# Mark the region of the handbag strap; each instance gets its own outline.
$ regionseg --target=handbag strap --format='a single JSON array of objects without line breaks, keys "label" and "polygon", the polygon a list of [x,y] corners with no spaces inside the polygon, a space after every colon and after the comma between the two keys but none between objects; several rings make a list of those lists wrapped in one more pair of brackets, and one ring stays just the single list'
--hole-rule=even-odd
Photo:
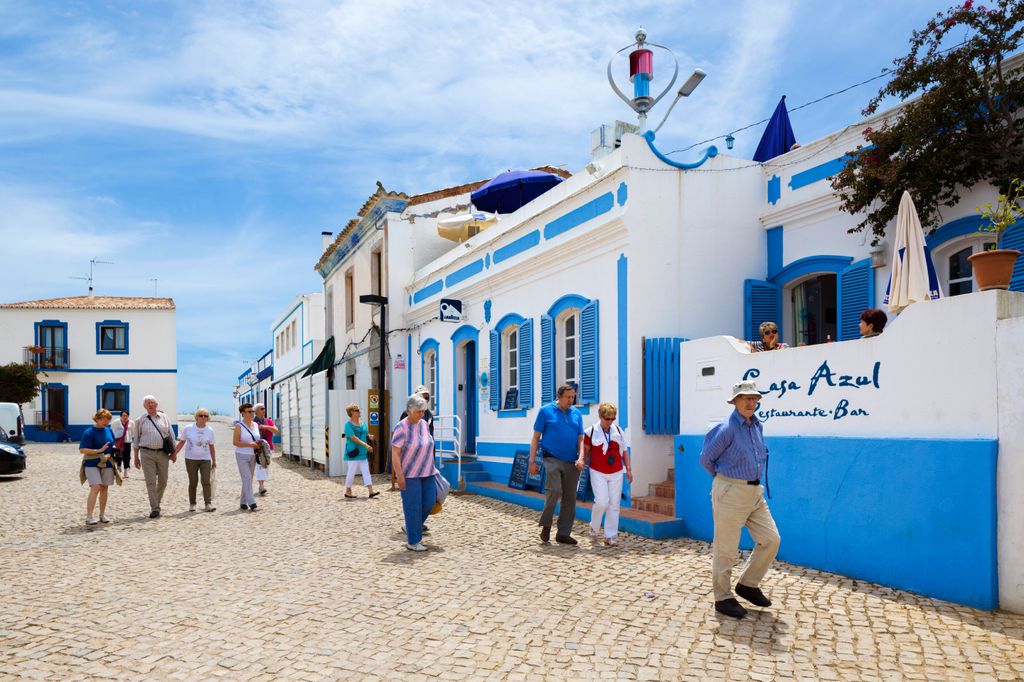
[{"label": "handbag strap", "polygon": [[159,436],[160,434],[162,438],[169,436],[165,436],[160,429],[156,424],[150,415],[147,414],[146,416],[154,427],[158,432]]},{"label": "handbag strap", "polygon": [[239,420],[239,425],[243,427],[249,434],[252,439],[253,437],[253,443],[258,442],[258,440],[248,428],[244,423],[243,421]]}]

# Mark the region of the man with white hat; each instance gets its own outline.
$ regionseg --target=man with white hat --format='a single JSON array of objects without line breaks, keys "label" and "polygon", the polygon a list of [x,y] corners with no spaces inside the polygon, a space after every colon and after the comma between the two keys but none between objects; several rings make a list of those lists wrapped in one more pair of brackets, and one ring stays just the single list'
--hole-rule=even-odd
[{"label": "man with white hat", "polygon": [[[762,424],[755,414],[761,395],[753,381],[742,381],[733,385],[731,398],[727,401],[736,408],[728,419],[712,428],[705,437],[699,463],[714,477],[711,494],[714,526],[712,574],[716,611],[735,618],[746,616],[746,609],[737,602],[735,594],[756,606],[767,607],[772,603],[758,587],[776,555],[781,539],[764,495],[765,488],[761,483],[767,476],[768,450],[764,442]],[[746,526],[755,543],[755,547],[733,591],[731,580],[732,567],[736,559],[742,526]]]}]

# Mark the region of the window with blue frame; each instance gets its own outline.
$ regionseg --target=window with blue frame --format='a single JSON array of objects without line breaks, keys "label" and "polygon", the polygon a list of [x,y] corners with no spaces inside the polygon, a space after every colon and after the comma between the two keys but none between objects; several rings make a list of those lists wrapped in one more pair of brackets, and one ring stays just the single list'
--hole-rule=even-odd
[{"label": "window with blue frame", "polygon": [[96,324],[97,332],[97,354],[127,354],[129,349],[129,323],[116,320],[105,320]]},{"label": "window with blue frame", "polygon": [[599,402],[599,329],[598,302],[575,294],[569,294],[558,299],[541,319],[541,400],[545,403],[554,400],[557,387],[563,384],[576,386],[576,404],[595,404]]},{"label": "window with blue frame", "polygon": [[128,388],[123,386],[102,386],[98,388],[100,394],[99,399],[100,407],[108,410],[113,413],[119,413],[127,409],[128,399]]},{"label": "window with blue frame", "polygon": [[492,410],[524,410],[533,406],[533,350],[532,321],[514,313],[510,313],[501,318],[490,333],[490,405]]}]

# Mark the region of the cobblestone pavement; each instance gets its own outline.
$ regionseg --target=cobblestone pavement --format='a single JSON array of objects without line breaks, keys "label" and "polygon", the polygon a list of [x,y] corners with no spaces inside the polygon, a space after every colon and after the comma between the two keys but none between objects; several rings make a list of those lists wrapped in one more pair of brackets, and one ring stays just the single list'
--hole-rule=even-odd
[{"label": "cobblestone pavement", "polygon": [[1024,616],[978,611],[780,562],[768,575],[765,588],[778,606],[736,621],[716,616],[711,606],[709,545],[685,540],[657,542],[626,535],[618,548],[595,547],[585,538],[576,548],[539,544],[535,512],[475,496],[454,497],[430,523],[429,552],[418,554],[404,550],[399,497],[388,492],[375,499],[343,500],[341,483],[276,458],[268,488],[256,514],[237,509],[238,478],[224,425],[218,426],[223,455],[215,513],[188,513],[183,461],[173,465],[162,518],[150,520],[140,471],[110,493],[110,526],[83,526],[85,487],[78,484],[75,445],[29,445],[30,468],[21,479],[0,479],[0,679],[222,679],[226,680],[429,679],[853,680],[1024,679]]}]

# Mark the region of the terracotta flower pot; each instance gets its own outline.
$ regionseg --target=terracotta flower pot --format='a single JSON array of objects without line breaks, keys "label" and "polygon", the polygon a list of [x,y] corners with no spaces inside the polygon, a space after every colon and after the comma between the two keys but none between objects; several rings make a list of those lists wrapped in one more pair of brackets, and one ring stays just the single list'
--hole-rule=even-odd
[{"label": "terracotta flower pot", "polygon": [[974,278],[980,290],[1001,289],[1005,290],[1009,288],[1013,273],[1014,265],[1021,252],[1016,250],[1007,249],[981,251],[968,257],[972,266]]}]

